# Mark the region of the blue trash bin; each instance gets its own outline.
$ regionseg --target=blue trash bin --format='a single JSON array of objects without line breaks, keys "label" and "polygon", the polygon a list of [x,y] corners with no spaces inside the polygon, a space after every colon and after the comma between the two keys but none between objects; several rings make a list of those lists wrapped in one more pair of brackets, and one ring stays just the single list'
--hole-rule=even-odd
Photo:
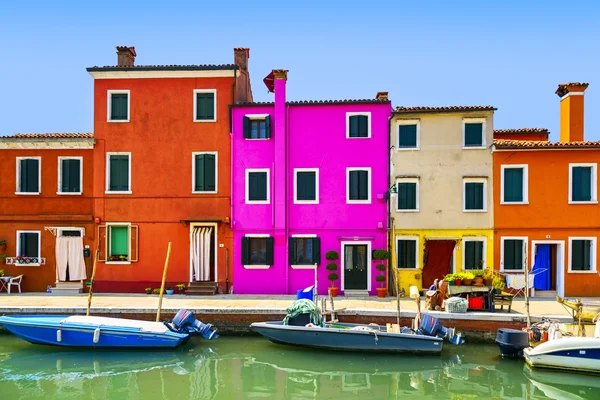
[{"label": "blue trash bin", "polygon": [[297,300],[302,299],[308,299],[312,301],[314,300],[314,286],[312,286],[299,291],[298,289],[297,294]]}]

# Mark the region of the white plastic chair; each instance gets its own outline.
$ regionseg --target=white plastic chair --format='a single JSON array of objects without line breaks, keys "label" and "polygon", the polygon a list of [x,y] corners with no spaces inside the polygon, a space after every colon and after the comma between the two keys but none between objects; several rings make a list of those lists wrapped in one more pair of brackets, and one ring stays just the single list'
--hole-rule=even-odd
[{"label": "white plastic chair", "polygon": [[22,273],[21,275],[11,278],[8,284],[8,288],[7,291],[9,295],[11,292],[11,286],[17,286],[18,288],[19,293],[21,293],[21,289],[20,285],[23,277],[24,276]]}]

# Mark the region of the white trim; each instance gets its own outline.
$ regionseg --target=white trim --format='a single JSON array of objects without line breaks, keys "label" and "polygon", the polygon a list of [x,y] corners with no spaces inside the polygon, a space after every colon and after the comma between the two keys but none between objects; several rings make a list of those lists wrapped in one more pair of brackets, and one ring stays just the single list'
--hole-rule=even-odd
[{"label": "white trim", "polygon": [[[505,205],[516,205],[529,204],[528,193],[528,164],[502,164],[501,167],[501,193],[500,204]],[[504,202],[504,173],[505,169],[523,169],[523,201],[519,202]]]},{"label": "white trim", "polygon": [[[245,170],[245,204],[270,204],[270,168],[264,168],[250,169],[250,168]],[[249,201],[249,174],[255,172],[266,172],[266,200],[257,200]]]},{"label": "white trim", "polygon": [[[597,267],[596,263],[597,243],[597,237],[568,237],[568,273],[583,274],[596,273]],[[588,271],[572,270],[572,244],[573,240],[584,240],[591,241],[590,252],[590,259],[591,269]]]},{"label": "white trim", "polygon": [[[413,213],[420,212],[420,197],[419,193],[420,191],[420,187],[419,178],[397,178],[395,183],[396,187],[396,212],[405,213]],[[398,185],[401,183],[416,183],[415,194],[416,197],[415,202],[416,209],[399,209],[399,190]]]},{"label": "white trim", "polygon": [[33,139],[25,141],[22,141],[18,139],[10,138],[0,138],[0,150],[7,149],[34,150],[45,150],[68,149],[93,149],[95,140],[91,138],[76,140],[78,139],[61,139],[57,140],[39,139]]},{"label": "white trim", "polygon": [[[131,99],[130,90],[107,90],[107,122],[118,123],[125,123],[130,122],[131,117],[130,100]],[[111,117],[112,98],[112,94],[127,94],[127,120],[112,120]]]},{"label": "white trim", "polygon": [[[463,178],[463,213],[483,213],[487,212],[487,178]],[[466,183],[483,183],[483,209],[466,209]]]},{"label": "white trim", "polygon": [[583,96],[584,94],[584,92],[570,92],[561,97],[561,102],[564,99],[568,98],[570,96],[579,96],[579,95]]},{"label": "white trim", "polygon": [[153,78],[211,78],[222,77],[233,78],[233,73],[235,70],[236,77],[239,76],[239,72],[234,69],[218,70],[171,70],[151,71],[137,70],[134,66],[131,70],[123,71],[92,71],[88,73],[95,79],[122,79]]},{"label": "white trim", "polygon": [[56,236],[57,238],[63,236],[63,231],[76,231],[74,230],[80,231],[82,239],[85,235],[85,228],[79,227],[56,227]]},{"label": "white trim", "polygon": [[[40,195],[42,191],[41,167],[42,161],[40,156],[25,156],[21,157],[16,157],[16,188],[15,195]],[[20,160],[33,159],[38,160],[38,192],[21,192],[20,187],[20,178],[21,174],[20,167]]]},{"label": "white trim", "polygon": [[[215,240],[214,241],[214,273],[215,278],[213,282],[218,282],[218,223],[190,223],[190,235],[195,227],[213,227],[214,229]],[[189,277],[189,281],[193,282],[192,278],[194,273],[193,269],[192,258],[191,252],[190,251],[189,264],[189,269],[190,273]],[[188,243],[191,236],[188,234]],[[189,243],[189,247],[191,247],[191,243]]]},{"label": "white trim", "polygon": [[[463,118],[462,123],[462,128],[463,132],[462,139],[462,150],[482,149],[486,149],[486,132],[487,134],[486,126],[487,118]],[[466,134],[466,124],[474,124],[477,123],[482,123],[482,146],[465,146]]]},{"label": "white trim", "polygon": [[[340,267],[341,271],[340,278],[340,287],[343,292],[345,289],[345,280],[344,282],[345,274],[345,254],[344,247],[347,245],[367,245],[367,258],[366,262],[367,276],[367,287],[366,291],[371,291],[372,267],[372,250],[371,252],[372,245],[372,241],[341,241],[341,248]],[[361,291],[365,289],[348,289],[352,291],[357,290]]]},{"label": "white trim", "polygon": [[[218,152],[205,151],[207,152],[192,152],[192,194],[218,194]],[[196,174],[195,155],[202,155],[205,154],[210,154],[215,155],[215,191],[195,191],[195,182]]]},{"label": "white trim", "polygon": [[[116,264],[127,265],[131,264],[131,241],[132,243],[131,236],[131,222],[106,222],[105,224],[107,232],[106,231],[108,241],[107,246],[107,251],[105,264]],[[128,228],[128,261],[108,261],[111,256],[111,247],[112,243],[110,235],[110,227],[112,226],[122,227],[124,226]]]},{"label": "white trim", "polygon": [[[396,269],[403,271],[416,271],[421,270],[421,259],[419,256],[420,237],[412,235],[407,236],[401,235],[397,235],[395,238],[396,242],[395,253]],[[398,242],[402,240],[403,241],[416,241],[415,250],[415,268],[402,268],[398,267]]]},{"label": "white trim", "polygon": [[[106,178],[106,187],[105,194],[132,194],[132,189],[131,191],[132,183],[131,179],[132,171],[132,159],[131,152],[106,152],[106,166],[105,170]],[[129,191],[110,191],[110,155],[128,155],[128,185]]]},{"label": "white trim", "polygon": [[522,261],[523,259],[523,265],[527,264],[526,263],[525,251],[528,249],[528,236],[501,236],[500,239],[501,246],[500,251],[500,272],[524,272],[523,266],[519,269],[512,269],[504,270],[504,241],[509,240],[522,240],[523,242],[522,248],[523,254]]},{"label": "white trim", "polygon": [[[314,270],[316,267],[316,263],[311,263],[313,264],[300,264],[291,265],[289,266],[293,269],[307,269]],[[318,236],[315,234],[292,234],[291,237],[294,238],[315,238]]]},{"label": "white trim", "polygon": [[[346,112],[346,139],[367,139],[371,138],[371,127],[372,123],[371,112]],[[368,133],[367,131],[368,136],[366,137],[350,137],[350,117],[353,116],[367,116],[368,118]]]},{"label": "white trim", "polygon": [[[371,167],[346,167],[346,204],[371,204],[371,200],[372,196],[371,195],[372,188]],[[368,171],[368,196],[367,200],[350,200],[350,171]]]},{"label": "white trim", "polygon": [[[533,270],[535,261],[535,250],[537,245],[544,244],[557,244],[556,265],[556,271],[554,271],[556,274],[556,287],[557,295],[564,298],[564,288],[565,274],[564,270],[565,254],[565,240],[531,240],[530,261],[530,270]],[[535,288],[532,288],[532,296],[535,296]]]},{"label": "white trim", "polygon": [[[254,265],[250,264],[252,265],[243,265],[244,270],[245,269],[268,269],[272,266],[270,265],[262,264],[258,264]],[[253,238],[267,238],[271,237],[270,234],[245,234],[244,237]]]},{"label": "white trim", "polygon": [[[82,195],[83,191],[83,156],[72,156],[64,157],[58,156],[58,182],[57,195]],[[80,179],[79,183],[80,187],[80,192],[61,192],[62,186],[62,160],[79,160],[80,164]]]},{"label": "white trim", "polygon": [[[598,194],[597,196],[598,188],[597,163],[569,163],[569,169],[568,198],[568,204],[598,204]],[[591,201],[572,201],[572,190],[573,168],[576,167],[591,167]]]},{"label": "white trim", "polygon": [[[293,178],[293,204],[319,204],[319,168],[295,168]],[[297,200],[297,172],[315,172],[315,200]]]},{"label": "white trim", "polygon": [[[217,122],[217,89],[193,89],[193,122]],[[203,120],[205,119],[199,120],[197,118],[197,93],[213,93],[214,97],[214,118],[210,120]]]},{"label": "white trim", "polygon": [[[396,120],[396,146],[395,151],[413,151],[420,150],[420,119],[414,119],[410,120]],[[416,147],[408,148],[410,147],[400,147],[399,127],[402,125],[416,125]]]},{"label": "white trim", "polygon": [[466,242],[482,242],[483,244],[482,254],[483,258],[483,265],[475,269],[480,269],[485,270],[487,267],[487,237],[483,236],[476,236],[472,237],[462,237],[462,271],[472,271],[465,269],[466,261]]},{"label": "white trim", "polygon": [[245,114],[244,117],[247,117],[252,120],[262,120],[267,118],[271,114]]},{"label": "white trim", "polygon": [[[19,239],[20,233],[37,233],[38,235],[38,254],[35,258],[42,258],[41,255],[41,231],[31,230],[17,230],[16,233],[16,257],[18,257],[22,254],[19,254],[21,249],[20,248],[20,241]],[[25,265],[29,266],[38,266],[43,265],[40,263],[32,263],[28,264]],[[14,264],[17,265],[21,265],[19,264]]]}]

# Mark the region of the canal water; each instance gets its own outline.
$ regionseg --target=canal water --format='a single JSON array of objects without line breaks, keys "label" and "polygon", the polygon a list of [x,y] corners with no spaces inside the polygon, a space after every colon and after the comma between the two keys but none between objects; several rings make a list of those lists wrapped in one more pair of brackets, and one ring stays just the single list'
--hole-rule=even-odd
[{"label": "canal water", "polygon": [[600,377],[557,372],[532,371],[520,360],[501,360],[496,347],[491,345],[446,345],[441,356],[377,355],[315,351],[273,344],[259,337],[225,337],[209,342],[196,337],[188,345],[172,351],[76,351],[28,344],[9,334],[0,334],[0,400],[31,399],[73,399],[126,400],[165,399],[170,400],[201,399],[461,399],[600,399]]}]

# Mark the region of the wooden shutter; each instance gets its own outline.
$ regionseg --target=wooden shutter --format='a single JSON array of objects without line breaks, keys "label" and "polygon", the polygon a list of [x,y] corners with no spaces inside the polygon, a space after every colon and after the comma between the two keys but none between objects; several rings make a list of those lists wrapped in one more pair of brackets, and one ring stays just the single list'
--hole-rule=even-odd
[{"label": "wooden shutter", "polygon": [[139,226],[137,225],[131,225],[130,228],[130,243],[131,249],[129,257],[129,261],[132,262],[137,262],[139,259]]},{"label": "wooden shutter", "polygon": [[61,191],[66,193],[81,192],[80,183],[80,160],[74,159],[68,159],[66,160],[62,160],[61,170],[62,172],[62,176]]},{"label": "wooden shutter", "polygon": [[350,200],[359,200],[359,171],[350,171]]},{"label": "wooden shutter", "polygon": [[266,265],[273,265],[274,263],[274,238],[272,237],[267,237],[266,240]]},{"label": "wooden shutter", "polygon": [[483,143],[483,123],[469,123],[465,125],[465,144],[464,142],[465,147],[481,147]]},{"label": "wooden shutter", "polygon": [[111,120],[128,120],[128,94],[124,93],[112,93],[111,96]]},{"label": "wooden shutter", "polygon": [[37,233],[27,233],[25,234],[26,238],[26,252],[25,254],[29,257],[40,257],[40,255],[38,251],[39,249],[39,234]]},{"label": "wooden shutter", "polygon": [[583,270],[590,271],[591,269],[591,241],[589,240],[583,240],[583,257],[582,255],[583,262],[582,264]]},{"label": "wooden shutter", "polygon": [[206,191],[216,191],[216,158],[214,154],[204,154],[204,182]]},{"label": "wooden shutter", "polygon": [[403,183],[398,183],[398,209],[403,210],[412,210],[416,209],[416,183],[410,182]]},{"label": "wooden shutter", "polygon": [[504,201],[509,202],[519,202],[523,201],[523,169],[519,168],[504,169]]},{"label": "wooden shutter", "polygon": [[109,190],[114,191],[129,191],[129,155],[110,155],[110,179]]},{"label": "wooden shutter", "polygon": [[205,172],[204,163],[205,155],[201,154],[195,156],[195,186],[194,191],[205,191]]},{"label": "wooden shutter", "polygon": [[315,264],[320,265],[321,261],[321,259],[320,238],[316,237],[312,238],[312,260],[313,264]]},{"label": "wooden shutter", "polygon": [[483,210],[484,207],[483,202],[483,183],[467,182],[465,185],[465,208],[468,210]]},{"label": "wooden shutter", "polygon": [[19,190],[22,192],[32,193],[39,192],[39,160],[35,159],[24,159],[20,161],[20,186]]},{"label": "wooden shutter", "polygon": [[399,140],[398,140],[400,148],[416,148],[416,137],[417,125],[400,125],[399,128]]},{"label": "wooden shutter", "polygon": [[250,238],[248,237],[242,237],[242,265],[250,265]]},{"label": "wooden shutter", "polygon": [[99,256],[98,261],[103,262],[107,262],[108,247],[108,241],[106,236],[107,232],[107,228],[106,225],[98,225],[98,244]]},{"label": "wooden shutter", "polygon": [[358,137],[368,137],[368,125],[369,121],[368,120],[368,116],[364,115],[360,115],[359,117],[358,115]]},{"label": "wooden shutter", "polygon": [[251,125],[250,118],[246,116],[244,116],[243,121],[243,136],[245,139],[249,139],[251,136]]},{"label": "wooden shutter", "polygon": [[266,116],[265,119],[265,126],[266,138],[271,138],[271,118],[270,116]]},{"label": "wooden shutter", "polygon": [[196,120],[210,120],[214,119],[214,93],[196,93]]},{"label": "wooden shutter", "polygon": [[296,265],[297,259],[297,238],[292,237],[290,238],[289,239],[289,264],[292,265]]},{"label": "wooden shutter", "polygon": [[591,201],[591,167],[574,167],[572,170],[573,177],[572,182],[572,201]]},{"label": "wooden shutter", "polygon": [[367,200],[368,198],[369,193],[368,171],[358,171],[359,181],[359,200]]},{"label": "wooden shutter", "polygon": [[297,172],[296,185],[297,185],[296,192],[297,196],[297,200],[316,200],[316,173],[314,172],[302,171],[304,172]]},{"label": "wooden shutter", "polygon": [[350,127],[349,132],[349,137],[358,137],[359,133],[359,127],[358,116],[350,116],[349,119],[349,123]]}]

